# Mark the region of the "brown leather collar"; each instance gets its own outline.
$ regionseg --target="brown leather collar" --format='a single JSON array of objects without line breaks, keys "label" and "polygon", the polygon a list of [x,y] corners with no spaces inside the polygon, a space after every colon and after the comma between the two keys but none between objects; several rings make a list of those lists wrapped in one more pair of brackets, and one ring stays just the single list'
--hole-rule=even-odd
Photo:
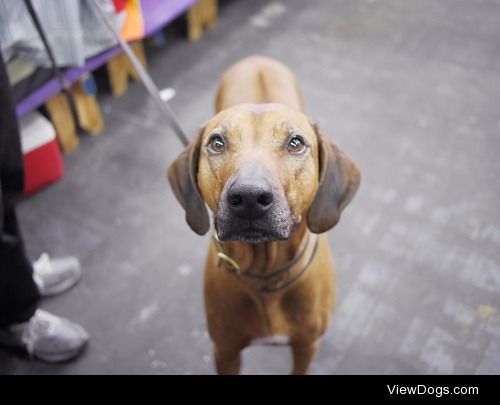
[{"label": "brown leather collar", "polygon": [[217,256],[219,259],[219,266],[223,265],[231,273],[235,275],[242,281],[246,283],[255,285],[260,292],[267,293],[277,292],[287,287],[300,278],[305,272],[313,261],[317,251],[319,239],[319,235],[313,235],[314,241],[314,246],[309,258],[304,266],[292,272],[294,265],[303,257],[306,252],[310,242],[311,234],[308,234],[307,239],[298,254],[293,257],[290,261],[283,266],[269,273],[259,274],[246,271],[242,271],[238,263],[224,252],[224,245],[217,237],[214,231],[213,236],[217,251]]}]

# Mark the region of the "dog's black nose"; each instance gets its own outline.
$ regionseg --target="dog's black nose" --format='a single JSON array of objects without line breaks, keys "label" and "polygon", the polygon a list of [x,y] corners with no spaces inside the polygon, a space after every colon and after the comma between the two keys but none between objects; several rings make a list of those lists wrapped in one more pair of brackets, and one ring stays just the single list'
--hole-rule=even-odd
[{"label": "dog's black nose", "polygon": [[264,216],[271,207],[273,203],[273,194],[271,184],[265,179],[246,179],[242,180],[238,180],[233,183],[228,191],[227,198],[228,205],[231,211],[236,215],[242,218],[258,218]]}]

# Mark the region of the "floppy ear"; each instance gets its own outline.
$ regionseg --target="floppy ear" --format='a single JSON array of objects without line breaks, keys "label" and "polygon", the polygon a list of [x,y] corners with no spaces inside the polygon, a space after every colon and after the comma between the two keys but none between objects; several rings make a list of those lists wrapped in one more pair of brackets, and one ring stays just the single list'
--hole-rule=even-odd
[{"label": "floppy ear", "polygon": [[177,199],[186,212],[186,220],[193,231],[200,235],[205,234],[209,228],[209,219],[208,212],[197,183],[198,164],[199,160],[201,144],[201,138],[204,128],[202,128],[196,138],[176,159],[170,166],[168,170],[168,180]]},{"label": "floppy ear", "polygon": [[340,218],[341,212],[353,198],[359,186],[360,180],[360,171],[356,163],[336,145],[330,141],[323,133],[316,123],[312,125],[317,135],[318,141],[319,175],[319,185],[314,200],[308,211],[307,218],[308,228],[315,233],[322,233],[327,231],[337,224]]}]

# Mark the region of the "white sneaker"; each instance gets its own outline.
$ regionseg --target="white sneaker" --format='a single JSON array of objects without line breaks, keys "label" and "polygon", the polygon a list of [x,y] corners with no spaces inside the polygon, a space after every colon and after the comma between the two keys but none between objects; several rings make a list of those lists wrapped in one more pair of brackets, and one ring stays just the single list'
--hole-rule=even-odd
[{"label": "white sneaker", "polygon": [[81,271],[80,264],[77,258],[70,256],[51,259],[47,253],[43,253],[37,261],[33,263],[33,276],[34,280],[37,285],[41,295],[45,297],[59,294],[66,291],[75,285],[81,279]]},{"label": "white sneaker", "polygon": [[0,344],[7,347],[14,348],[20,348],[26,351],[31,356],[47,362],[55,363],[69,360],[79,355],[89,340],[89,334],[79,325],[66,319],[58,317],[39,308],[28,322],[16,324],[0,330]]}]

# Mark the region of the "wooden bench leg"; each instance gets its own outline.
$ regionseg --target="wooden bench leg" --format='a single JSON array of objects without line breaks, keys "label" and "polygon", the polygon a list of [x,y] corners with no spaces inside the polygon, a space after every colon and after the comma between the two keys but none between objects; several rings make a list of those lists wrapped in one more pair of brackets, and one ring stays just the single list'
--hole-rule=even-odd
[{"label": "wooden bench leg", "polygon": [[76,130],[76,126],[72,114],[68,99],[67,99],[66,95],[60,92],[47,101],[45,105],[50,119],[54,126],[56,131],[57,137],[64,153],[70,153],[75,151],[79,145],[79,139]]},{"label": "wooden bench leg", "polygon": [[199,40],[201,37],[203,28],[202,25],[201,15],[200,2],[198,2],[191,7],[188,11],[188,39],[193,42]]},{"label": "wooden bench leg", "polygon": [[206,16],[205,25],[207,29],[210,29],[216,26],[218,19],[218,4],[217,0],[205,0],[206,4]]},{"label": "wooden bench leg", "polygon": [[217,22],[217,15],[218,5],[217,0],[200,0],[188,10],[188,39],[191,41],[196,41],[201,38],[204,28],[211,28],[215,26]]},{"label": "wooden bench leg", "polygon": [[107,68],[109,81],[112,94],[116,97],[120,96],[125,93],[128,87],[128,81],[127,58],[124,53],[120,53],[107,62]]},{"label": "wooden bench leg", "polygon": [[[144,47],[142,41],[139,41],[132,44],[131,43],[131,48],[137,58],[144,68],[147,68],[147,62],[145,54]],[[129,75],[135,80],[139,80],[140,78],[136,70],[133,66],[129,59],[127,58],[128,67]]]},{"label": "wooden bench leg", "polygon": [[[130,76],[137,80],[140,78],[125,53],[122,52],[107,62],[107,67],[111,90],[113,96],[118,97],[125,93],[128,87],[128,82]],[[147,65],[144,49],[142,41],[139,41],[131,44],[131,47],[134,53],[145,68]]]},{"label": "wooden bench leg", "polygon": [[87,92],[84,87],[82,82],[78,80],[71,88],[71,92],[78,117],[79,126],[90,135],[97,135],[104,129],[104,121],[99,104],[95,96]]}]

